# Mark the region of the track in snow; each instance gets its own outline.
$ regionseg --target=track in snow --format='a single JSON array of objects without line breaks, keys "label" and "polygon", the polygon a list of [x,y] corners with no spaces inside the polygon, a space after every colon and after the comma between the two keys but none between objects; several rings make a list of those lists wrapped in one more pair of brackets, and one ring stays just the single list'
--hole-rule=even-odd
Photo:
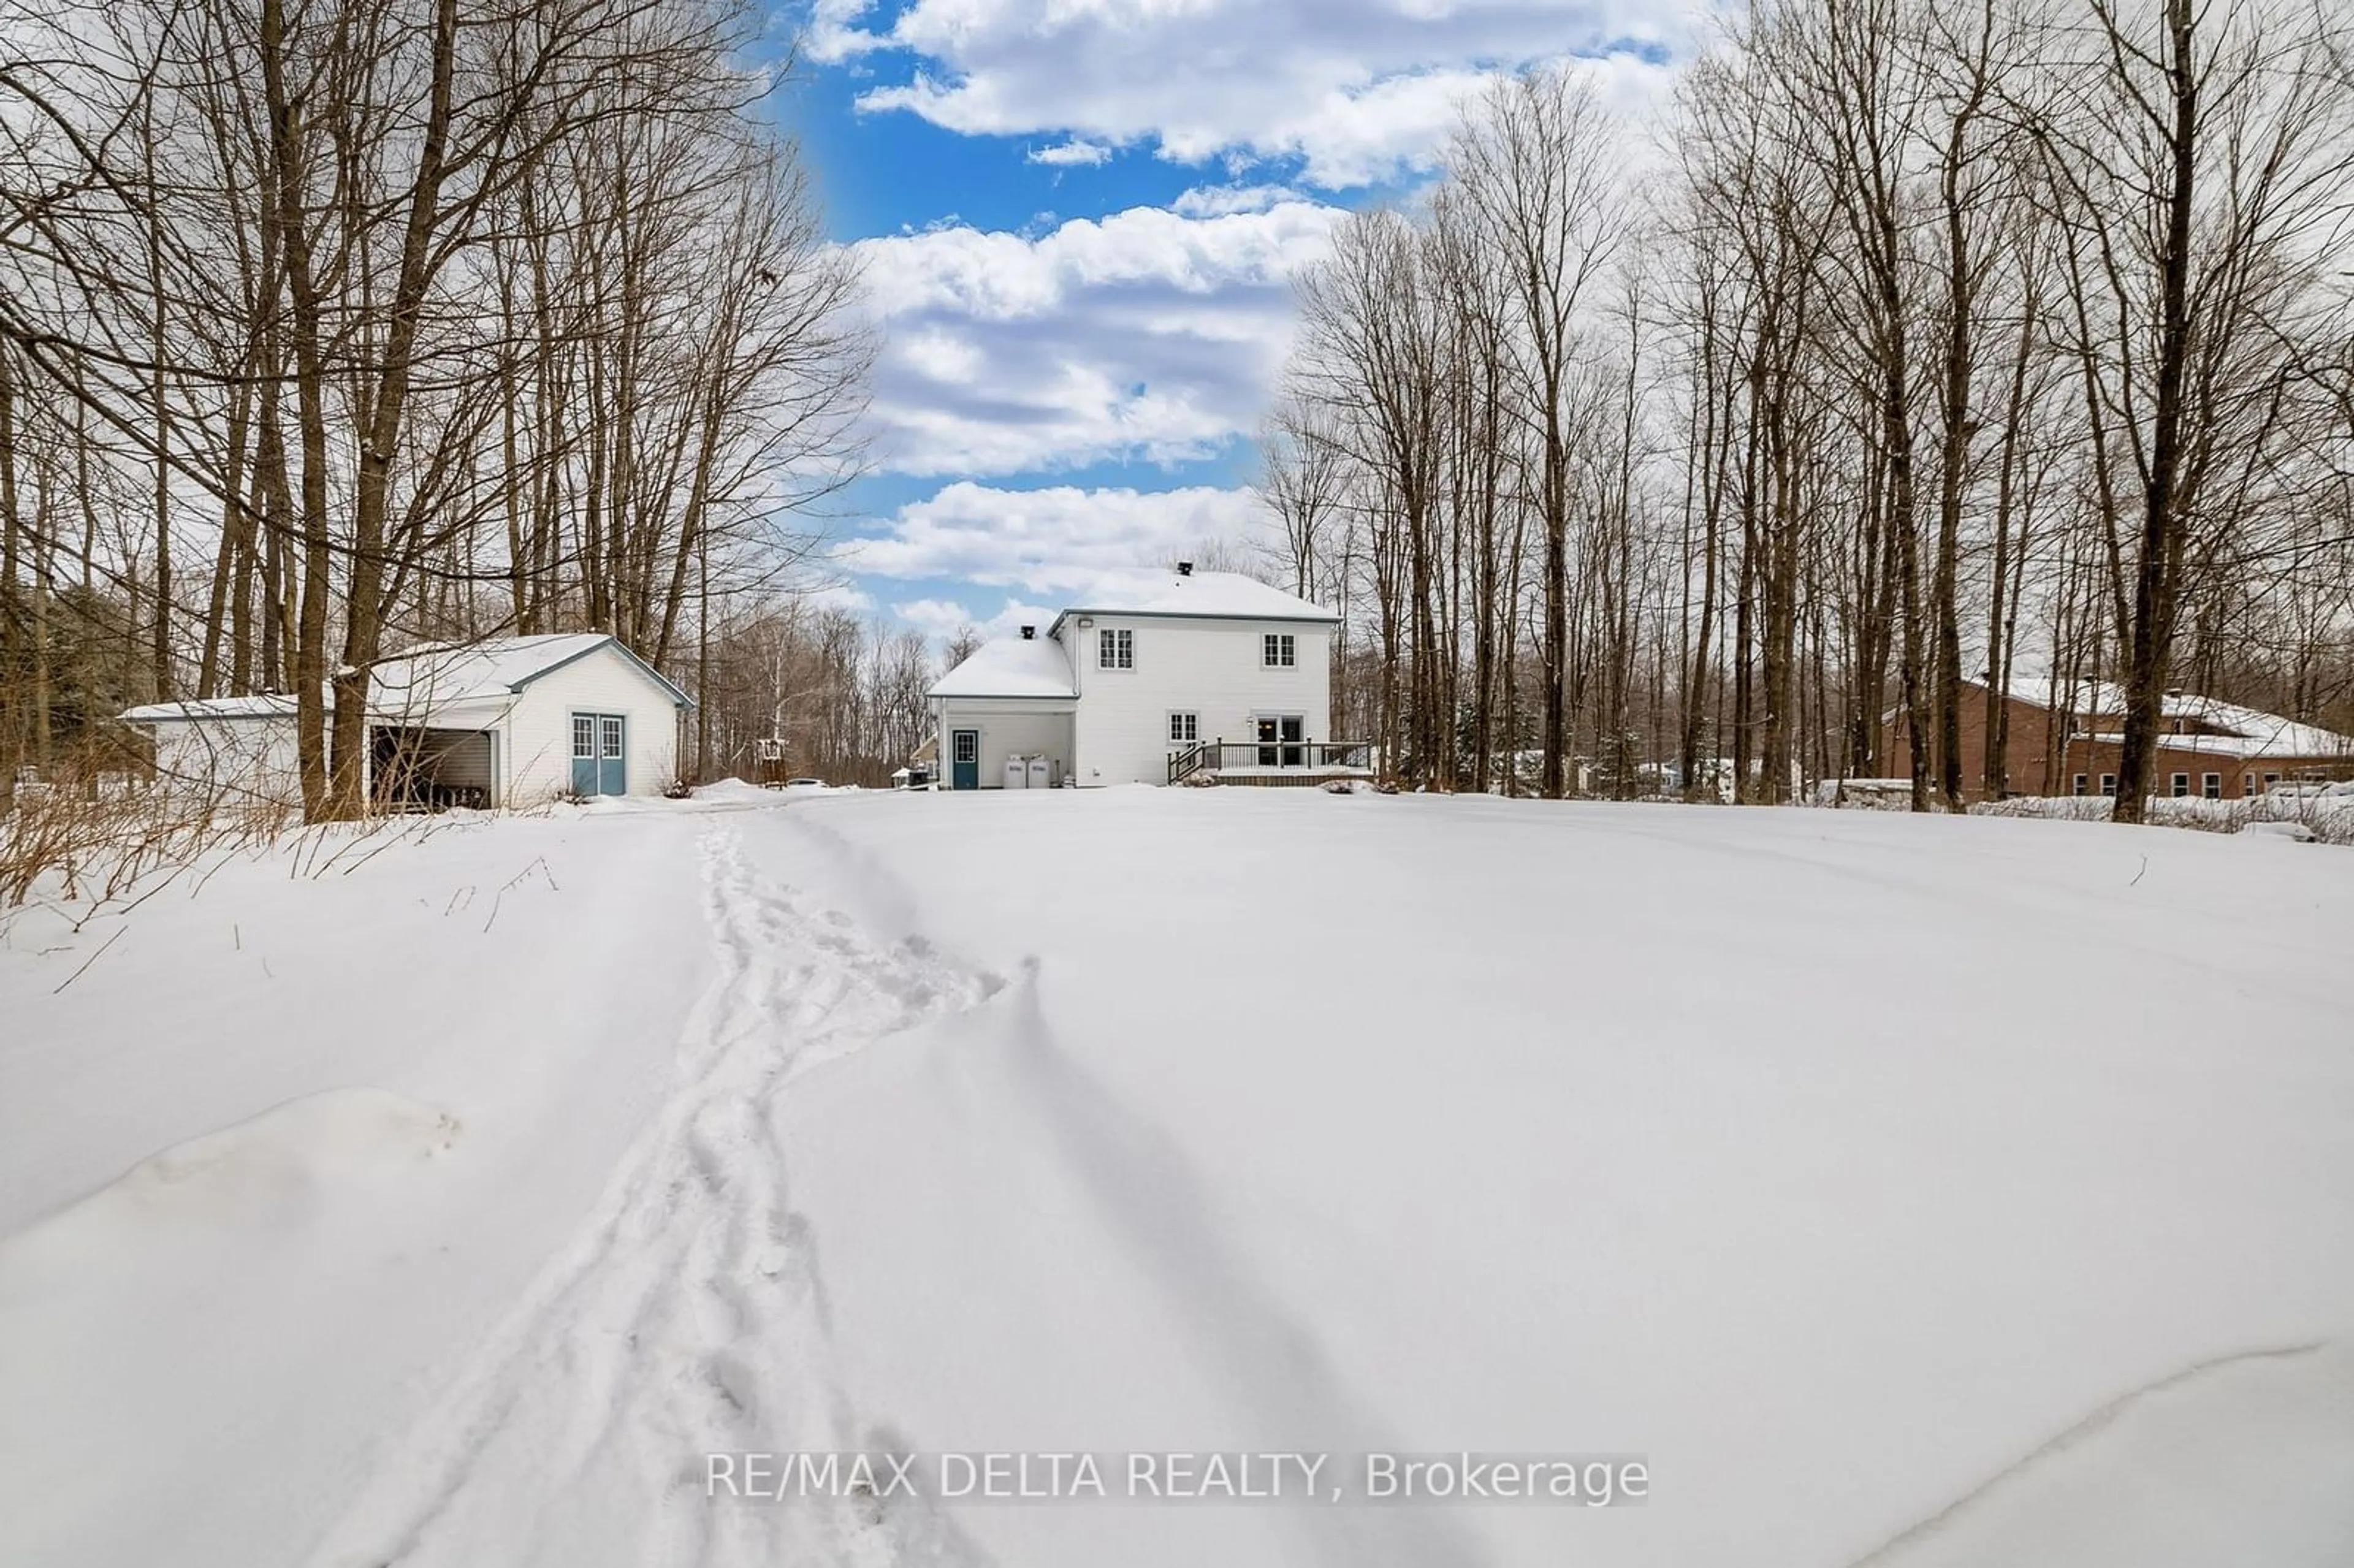
[{"label": "track in snow", "polygon": [[721,826],[703,839],[705,903],[721,972],[691,1015],[679,1047],[680,1085],[631,1148],[595,1215],[416,1430],[392,1446],[379,1474],[311,1561],[363,1568],[605,1563],[677,1565],[976,1563],[981,1557],[948,1520],[915,1502],[769,1503],[705,1496],[706,1454],[871,1449],[880,1430],[853,1412],[832,1370],[828,1307],[811,1234],[792,1207],[773,1107],[798,1074],[932,1016],[980,1005],[1003,982],[946,966],[918,942],[881,947],[837,912],[814,910],[747,864],[737,833]]}]

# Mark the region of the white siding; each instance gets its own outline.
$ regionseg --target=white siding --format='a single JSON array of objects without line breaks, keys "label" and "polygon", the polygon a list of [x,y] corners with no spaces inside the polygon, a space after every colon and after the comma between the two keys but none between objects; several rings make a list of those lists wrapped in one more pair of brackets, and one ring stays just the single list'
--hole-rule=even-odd
[{"label": "white siding", "polygon": [[200,794],[220,793],[228,804],[244,799],[300,806],[301,779],[295,719],[288,717],[154,722],[158,784],[168,789]]},{"label": "white siding", "polygon": [[631,796],[655,795],[677,778],[679,712],[672,694],[616,647],[609,644],[525,685],[502,726],[503,806],[529,807],[571,788],[571,715],[576,712],[625,715],[628,719],[626,787]]},{"label": "white siding", "polygon": [[[1076,615],[1064,620],[1062,633],[1080,690],[1075,765],[1081,785],[1167,781],[1169,714],[1182,711],[1198,714],[1198,739],[1242,742],[1254,738],[1254,718],[1260,714],[1300,714],[1308,741],[1331,740],[1328,624],[1122,616],[1097,613],[1083,630]],[[1122,628],[1133,631],[1134,669],[1109,670],[1097,667],[1098,632]],[[1266,668],[1262,638],[1269,632],[1295,637],[1296,663],[1290,668]]]},{"label": "white siding", "polygon": [[[1066,775],[1070,766],[1073,720],[1069,700],[973,699],[938,698],[940,757],[953,758],[952,729],[978,729],[981,789],[1002,788],[1006,759],[1012,755],[1043,753],[1058,762]],[[938,777],[942,783],[954,785],[953,762],[943,762]]]}]

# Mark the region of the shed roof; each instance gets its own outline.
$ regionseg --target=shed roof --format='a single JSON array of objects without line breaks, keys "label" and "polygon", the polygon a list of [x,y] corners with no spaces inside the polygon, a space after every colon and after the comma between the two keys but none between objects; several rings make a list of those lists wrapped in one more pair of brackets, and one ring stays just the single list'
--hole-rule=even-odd
[{"label": "shed roof", "polygon": [[675,705],[692,705],[689,696],[609,633],[575,633],[490,639],[478,641],[423,645],[376,664],[371,684],[371,704],[389,712],[415,712],[425,708],[500,698],[523,690],[528,684],[610,644],[669,693]]},{"label": "shed roof", "polygon": [[189,702],[163,703],[135,706],[120,715],[122,721],[134,724],[289,718],[295,713],[297,698],[288,694],[262,694]]},{"label": "shed roof", "polygon": [[[369,709],[381,717],[420,719],[436,711],[507,699],[534,682],[609,644],[665,690],[675,705],[693,705],[687,694],[609,633],[574,633],[488,639],[475,642],[424,644],[376,663],[369,685]],[[127,710],[121,718],[133,724],[288,718],[296,712],[294,695],[274,694],[145,705]]]}]

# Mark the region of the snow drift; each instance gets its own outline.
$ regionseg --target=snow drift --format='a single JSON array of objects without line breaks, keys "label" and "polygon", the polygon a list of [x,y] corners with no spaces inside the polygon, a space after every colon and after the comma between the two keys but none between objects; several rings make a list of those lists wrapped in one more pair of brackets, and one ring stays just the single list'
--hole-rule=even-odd
[{"label": "snow drift", "polygon": [[[2058,822],[1235,791],[1131,790],[712,801],[478,827],[327,885],[227,873],[197,901],[145,909],[84,981],[47,995],[76,952],[0,951],[0,1005],[32,1025],[0,1048],[0,1559],[133,1564],[375,1563],[1520,1564],[2336,1563],[2354,1530],[2354,1078],[2342,975],[2354,877],[2338,853]],[[1175,1450],[1643,1454],[1653,1494],[1639,1507],[965,1506],[896,1499],[779,1507],[706,1495],[708,1452],[824,1448],[908,1452]],[[442,911],[537,863],[488,927]],[[277,958],[268,977],[216,939],[225,918]]]}]

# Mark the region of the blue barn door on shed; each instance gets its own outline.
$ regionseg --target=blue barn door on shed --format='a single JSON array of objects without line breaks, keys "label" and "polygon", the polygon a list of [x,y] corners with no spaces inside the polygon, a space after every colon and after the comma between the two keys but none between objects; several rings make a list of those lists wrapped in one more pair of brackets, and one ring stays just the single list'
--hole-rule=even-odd
[{"label": "blue barn door on shed", "polygon": [[626,765],[626,719],[625,715],[599,715],[600,743],[599,794],[619,797],[627,793]]},{"label": "blue barn door on shed", "polygon": [[576,795],[588,796],[596,794],[598,779],[596,755],[596,715],[585,714],[574,714],[571,718],[572,736],[571,789]]},{"label": "blue barn door on shed", "polygon": [[575,712],[572,715],[571,787],[574,793],[581,796],[622,795],[627,793],[626,761],[626,715]]}]

